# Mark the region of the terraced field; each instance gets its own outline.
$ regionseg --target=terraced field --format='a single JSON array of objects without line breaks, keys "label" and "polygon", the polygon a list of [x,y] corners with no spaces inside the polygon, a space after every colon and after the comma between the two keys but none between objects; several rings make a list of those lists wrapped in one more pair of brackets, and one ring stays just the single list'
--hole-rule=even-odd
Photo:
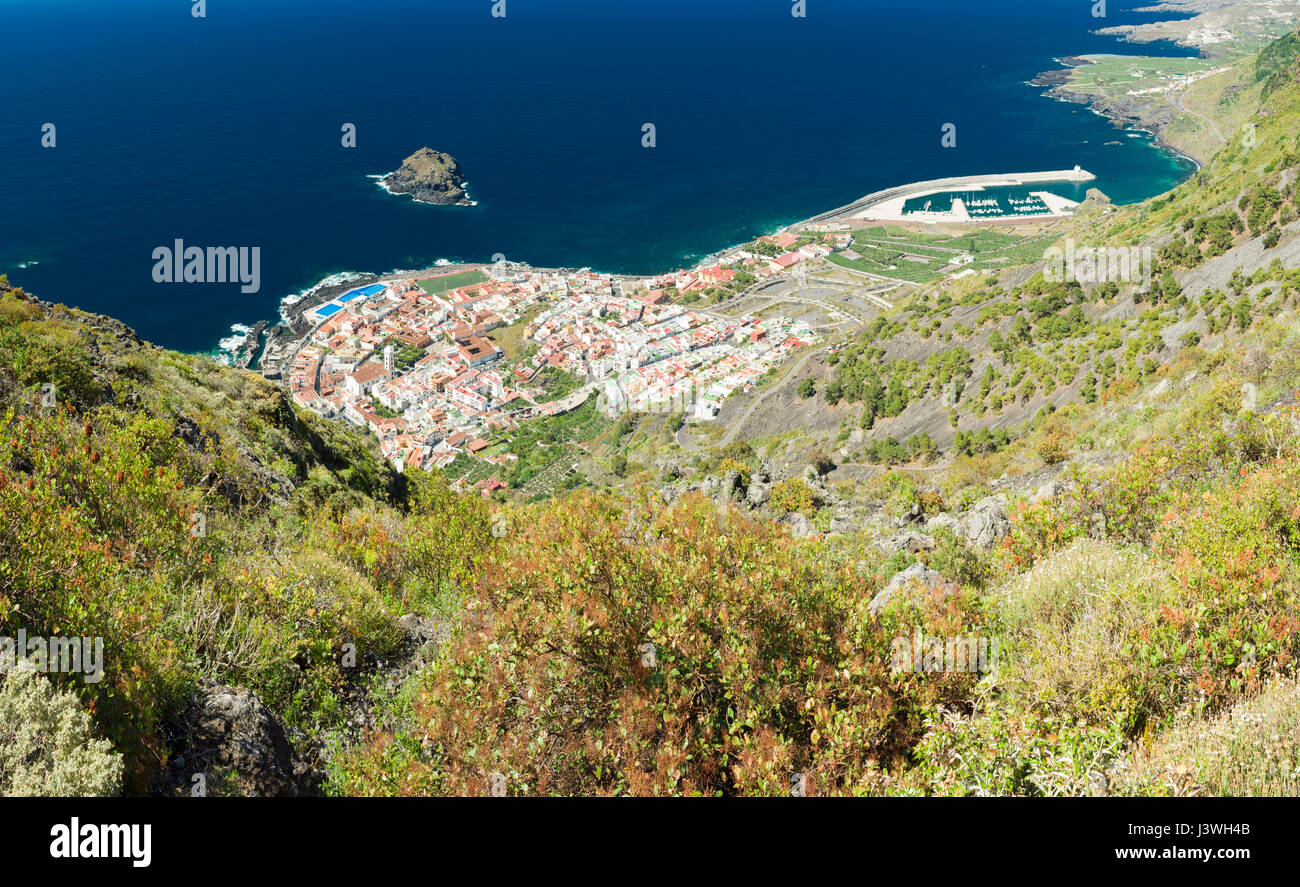
[{"label": "terraced field", "polygon": [[915,232],[896,226],[878,226],[865,229],[856,234],[851,248],[860,258],[847,257],[838,253],[828,258],[832,263],[851,269],[916,283],[925,283],[954,273],[959,268],[949,267],[951,262],[964,254],[973,256],[974,262],[961,267],[980,271],[1027,263],[1039,258],[1053,239],[1053,235],[1018,236],[999,231],[986,230],[955,236],[937,233]]}]

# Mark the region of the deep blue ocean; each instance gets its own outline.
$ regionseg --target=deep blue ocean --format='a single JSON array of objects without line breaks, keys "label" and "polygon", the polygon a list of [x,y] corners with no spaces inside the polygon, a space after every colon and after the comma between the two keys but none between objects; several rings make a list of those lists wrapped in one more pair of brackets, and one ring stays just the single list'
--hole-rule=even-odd
[{"label": "deep blue ocean", "polygon": [[[944,176],[1084,166],[1116,202],[1133,202],[1169,189],[1194,168],[1142,138],[1124,138],[1106,121],[1077,105],[1050,100],[1025,82],[1063,56],[1091,52],[1191,54],[1170,45],[1133,46],[1088,33],[1097,27],[1163,18],[1111,10],[1105,21],[1092,18],[1092,0],[806,0],[807,18],[791,17],[792,0],[506,0],[506,18],[492,17],[493,0],[207,0],[207,18],[193,18],[189,0],[0,0],[6,60],[0,83],[0,271],[40,297],[119,317],[152,341],[187,351],[209,351],[236,324],[277,317],[280,300],[334,272],[426,266],[439,258],[488,261],[494,254],[532,263],[644,274],[668,269],[890,185]],[[245,295],[236,284],[154,284],[152,251],[179,238],[188,245],[261,247],[261,291]],[[367,175],[387,172],[424,145],[451,153],[461,162],[476,207],[430,207],[383,193]],[[343,124],[357,126],[357,148],[341,147]],[[657,148],[642,148],[642,124],[657,127]],[[56,124],[57,147],[41,147],[44,123]],[[943,124],[956,125],[957,147],[941,147]]]}]

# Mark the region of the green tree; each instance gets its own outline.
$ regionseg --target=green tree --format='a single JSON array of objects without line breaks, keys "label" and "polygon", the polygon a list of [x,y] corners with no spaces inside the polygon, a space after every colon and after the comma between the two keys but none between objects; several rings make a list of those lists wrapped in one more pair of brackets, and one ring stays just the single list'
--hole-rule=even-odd
[{"label": "green tree", "polygon": [[1249,329],[1251,325],[1251,298],[1247,295],[1243,295],[1237,302],[1234,308],[1234,314],[1239,330],[1243,332]]},{"label": "green tree", "polygon": [[837,379],[828,383],[824,389],[823,394],[825,400],[829,405],[834,406],[839,403],[843,396],[843,387],[840,381]]}]

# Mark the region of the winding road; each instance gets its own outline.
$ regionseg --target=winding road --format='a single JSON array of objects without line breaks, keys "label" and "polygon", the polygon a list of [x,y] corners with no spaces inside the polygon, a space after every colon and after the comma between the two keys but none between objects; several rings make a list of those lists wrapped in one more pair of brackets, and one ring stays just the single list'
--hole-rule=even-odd
[{"label": "winding road", "polygon": [[1208,117],[1185,107],[1182,103],[1180,93],[1174,93],[1171,97],[1176,108],[1180,111],[1205,121],[1210,127],[1223,146],[1226,145],[1227,141],[1218,128],[1216,123]]},{"label": "winding road", "polygon": [[782,379],[764,391],[748,405],[746,409],[729,428],[719,445],[724,447],[732,443],[739,432],[744,426],[755,411],[769,396],[785,387],[790,381],[796,377],[810,358],[830,347],[832,343],[828,343],[820,347],[810,350],[797,360]]}]

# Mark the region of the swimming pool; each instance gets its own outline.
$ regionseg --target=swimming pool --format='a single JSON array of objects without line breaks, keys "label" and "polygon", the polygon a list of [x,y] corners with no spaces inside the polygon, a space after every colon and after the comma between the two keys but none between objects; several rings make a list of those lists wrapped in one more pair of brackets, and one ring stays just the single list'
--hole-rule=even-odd
[{"label": "swimming pool", "polygon": [[339,301],[345,303],[353,301],[360,298],[368,298],[382,292],[387,288],[382,284],[373,284],[368,286],[351,291],[340,298]]}]

